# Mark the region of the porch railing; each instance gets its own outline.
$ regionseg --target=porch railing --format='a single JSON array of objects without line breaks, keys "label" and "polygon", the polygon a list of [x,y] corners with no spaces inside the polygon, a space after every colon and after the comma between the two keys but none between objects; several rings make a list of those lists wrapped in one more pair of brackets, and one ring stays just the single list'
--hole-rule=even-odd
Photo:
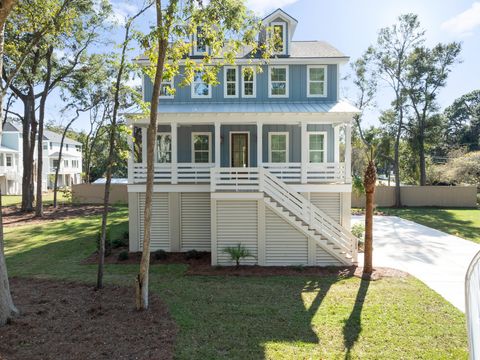
[{"label": "porch railing", "polygon": [[[210,183],[210,169],[215,165],[212,163],[179,163],[175,165],[169,164],[155,164],[154,171],[154,181],[158,183],[169,183],[173,184],[180,183]],[[139,163],[137,164],[133,164],[132,171],[132,179],[133,183],[145,183],[147,175],[147,168],[146,164]]]}]

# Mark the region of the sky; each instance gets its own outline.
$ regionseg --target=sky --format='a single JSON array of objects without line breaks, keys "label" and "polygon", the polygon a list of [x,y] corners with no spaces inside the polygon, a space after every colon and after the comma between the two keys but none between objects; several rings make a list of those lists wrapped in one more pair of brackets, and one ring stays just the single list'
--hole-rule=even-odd
[{"label": "sky", "polygon": [[[426,31],[426,46],[433,46],[439,42],[450,42],[455,41],[462,42],[461,63],[456,65],[450,75],[446,87],[441,90],[438,100],[442,109],[451,104],[455,99],[472,90],[480,88],[480,0],[351,0],[324,1],[320,0],[247,0],[247,5],[261,17],[280,7],[299,21],[293,40],[322,40],[330,43],[353,60],[361,56],[370,44],[374,44],[380,28],[389,26],[395,23],[399,15],[407,13],[414,13],[418,15],[422,26]],[[391,91],[384,86],[379,88],[375,109],[366,112],[364,117],[367,124],[377,124],[380,111],[387,108],[392,98]],[[137,12],[139,0],[112,0],[114,11],[111,20],[121,23],[126,15]],[[61,123],[59,111],[63,106],[58,97],[53,94],[48,104],[47,118]],[[354,98],[355,94],[354,89],[349,81],[343,81],[341,85],[341,98]],[[148,23],[154,19],[155,14],[152,8],[139,23],[139,30],[145,30]],[[88,116],[82,116],[73,127],[78,130],[88,128]],[[344,65],[342,71],[343,76],[349,71],[348,65]],[[131,53],[132,58],[139,54],[138,50]],[[115,39],[119,34],[112,33],[111,39]]]}]

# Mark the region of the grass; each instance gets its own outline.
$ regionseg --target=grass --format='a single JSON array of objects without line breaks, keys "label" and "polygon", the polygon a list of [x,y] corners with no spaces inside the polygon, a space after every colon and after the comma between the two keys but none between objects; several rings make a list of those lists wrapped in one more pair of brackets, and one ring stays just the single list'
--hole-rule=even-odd
[{"label": "grass", "polygon": [[[152,265],[151,270],[151,290],[163,298],[180,329],[175,348],[175,359],[330,359],[346,358],[359,359],[467,359],[466,327],[463,314],[419,281],[411,277],[384,279],[371,283],[355,278],[322,278],[310,276],[238,277],[214,276],[185,276],[186,265]],[[99,216],[72,219],[41,226],[25,226],[6,229],[6,251],[9,275],[73,280],[91,283],[95,282],[96,266],[79,264],[95,249],[95,234],[100,223]],[[135,265],[106,265],[106,282],[133,286],[133,279],[139,267]],[[111,217],[111,238],[120,237],[127,228],[128,208],[120,207]]]},{"label": "grass", "polygon": [[[20,205],[21,203],[21,195],[2,195],[2,206],[7,206]],[[48,192],[43,194],[43,202],[46,206],[47,205],[53,204],[53,192]],[[57,194],[57,200],[59,204],[71,203],[71,200],[64,196],[63,192],[59,191]]]},{"label": "grass", "polygon": [[411,207],[398,209],[390,208],[383,208],[379,209],[388,215],[392,215],[416,222],[465,239],[480,243],[480,209],[450,209],[442,208],[420,207]]}]

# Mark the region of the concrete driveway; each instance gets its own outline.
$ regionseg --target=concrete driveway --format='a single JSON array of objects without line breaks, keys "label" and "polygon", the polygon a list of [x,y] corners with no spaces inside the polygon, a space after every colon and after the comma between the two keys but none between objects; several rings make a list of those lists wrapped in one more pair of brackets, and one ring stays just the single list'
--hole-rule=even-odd
[{"label": "concrete driveway", "polygon": [[[449,234],[418,224],[414,222],[391,216],[374,216],[373,266],[395,268],[409,273],[422,281],[463,312],[465,311],[464,281],[466,272],[471,260],[480,249],[480,245]],[[362,216],[352,216],[352,224],[364,221]],[[363,264],[363,254],[359,254],[359,264]]]}]

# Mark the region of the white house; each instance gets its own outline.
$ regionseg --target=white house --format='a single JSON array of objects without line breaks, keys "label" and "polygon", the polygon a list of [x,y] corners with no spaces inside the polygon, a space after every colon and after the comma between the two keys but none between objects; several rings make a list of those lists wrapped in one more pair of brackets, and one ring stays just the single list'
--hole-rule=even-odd
[{"label": "white house", "polygon": [[[62,153],[62,157],[59,164],[58,160],[61,139],[61,135],[45,129],[42,142],[43,150],[43,164],[42,173],[43,190],[52,189],[54,180],[55,168],[59,165],[58,187],[70,186],[82,182],[81,174],[82,170],[82,146],[79,142],[65,137]],[[20,123],[8,122],[5,125],[1,134],[0,153],[0,185],[2,194],[11,195],[17,195],[21,194],[22,189],[21,185],[23,172],[23,166],[22,127]],[[36,167],[37,153],[35,149],[35,158],[34,168]]]},{"label": "white house", "polygon": [[[156,145],[151,250],[175,251],[202,250],[211,252],[212,265],[229,265],[234,264],[224,249],[241,243],[253,256],[244,260],[244,264],[275,265],[352,265],[357,260],[357,239],[350,233],[351,183],[351,122],[358,109],[339,98],[340,66],[348,62],[348,57],[325,41],[296,41],[292,40],[298,21],[279,8],[263,19],[264,25],[277,27],[283,39],[277,55],[258,73],[242,72],[243,68],[251,65],[246,57],[237,57],[235,66],[227,66],[219,73],[219,86],[211,86],[203,82],[202,74],[198,73],[190,87],[178,87],[182,74],[163,83],[159,111]],[[132,133],[132,149],[128,167],[129,225],[130,251],[141,251],[143,238],[146,168],[146,131],[149,118],[131,119]],[[146,75],[143,81],[144,101],[150,101],[152,94],[152,82]],[[177,87],[174,96],[165,90],[171,86]],[[209,50],[202,48],[194,50],[194,56]],[[138,59],[140,65],[149,59]]]}]

